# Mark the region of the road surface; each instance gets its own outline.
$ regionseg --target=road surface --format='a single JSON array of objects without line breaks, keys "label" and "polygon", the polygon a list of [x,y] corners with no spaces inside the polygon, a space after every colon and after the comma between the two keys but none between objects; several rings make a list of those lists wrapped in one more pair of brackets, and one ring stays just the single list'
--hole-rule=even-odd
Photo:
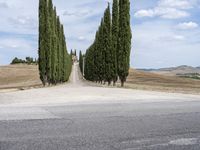
[{"label": "road surface", "polygon": [[79,74],[78,63],[73,68],[72,75],[69,83],[64,85],[39,89],[35,89],[6,93],[0,93],[0,150],[200,150],[200,96],[179,94],[174,94],[123,89],[117,88],[105,88],[92,86],[86,82],[82,80]]}]

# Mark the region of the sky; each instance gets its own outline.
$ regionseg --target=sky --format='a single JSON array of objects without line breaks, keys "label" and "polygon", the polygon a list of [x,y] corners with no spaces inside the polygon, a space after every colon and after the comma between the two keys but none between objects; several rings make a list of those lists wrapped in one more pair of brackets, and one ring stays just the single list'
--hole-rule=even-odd
[{"label": "sky", "polygon": [[[196,66],[200,66],[200,0],[130,0],[131,4],[131,25],[133,37],[132,39],[131,60],[131,67],[138,68],[160,68],[184,65]],[[38,0],[0,0],[0,65],[4,65],[9,64],[14,57],[18,57],[23,59],[27,56],[38,58]],[[108,2],[108,0],[52,0],[57,9],[57,14],[59,15],[64,26],[68,50],[75,49],[85,51],[93,42],[95,35]]]}]

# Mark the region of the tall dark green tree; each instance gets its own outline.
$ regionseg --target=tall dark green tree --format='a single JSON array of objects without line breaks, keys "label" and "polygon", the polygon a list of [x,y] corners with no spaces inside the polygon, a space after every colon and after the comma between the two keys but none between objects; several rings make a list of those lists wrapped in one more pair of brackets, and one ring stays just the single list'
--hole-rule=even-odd
[{"label": "tall dark green tree", "polygon": [[112,77],[113,83],[114,86],[115,84],[118,79],[118,75],[117,60],[118,43],[119,27],[119,4],[118,0],[113,0],[112,16],[112,55],[113,71]]},{"label": "tall dark green tree", "polygon": [[83,56],[81,50],[79,53],[79,65],[81,73],[83,73]]},{"label": "tall dark green tree", "polygon": [[70,56],[72,60],[73,51],[71,48],[70,55]]},{"label": "tall dark green tree", "polygon": [[46,4],[47,6],[46,0],[40,0],[39,3],[39,53],[38,51],[39,55],[38,64],[39,64],[40,78],[44,86],[46,85],[47,76],[46,71],[46,46],[45,48],[46,44],[44,43],[46,43],[45,39],[46,31],[46,15],[45,17],[47,7]]},{"label": "tall dark green tree", "polygon": [[61,83],[62,81],[63,83],[64,77],[64,68],[65,70],[63,62],[65,56],[64,55],[63,39],[63,37],[62,24],[61,26],[61,23],[59,28],[60,34],[60,39],[59,37],[60,41],[59,40],[60,48],[60,79],[59,77]]},{"label": "tall dark green tree", "polygon": [[95,66],[94,71],[94,81],[97,82],[99,81],[99,56],[100,56],[98,47],[99,45],[98,46],[99,40],[99,31],[96,32],[96,36],[93,46],[94,44],[94,57],[93,55],[94,59],[94,68]]},{"label": "tall dark green tree", "polygon": [[124,82],[125,82],[129,72],[130,60],[131,40],[132,34],[131,36],[130,19],[130,0],[114,0],[113,2],[112,17],[111,21],[110,7],[109,3],[104,13],[104,16],[102,20],[98,30],[96,33],[95,39],[93,43],[87,50],[85,56],[86,59],[85,64],[86,64],[85,71],[85,78],[88,80],[94,81],[102,83],[102,82],[106,82],[110,85],[113,80],[114,86],[119,77],[121,81],[121,85],[124,86]]},{"label": "tall dark green tree", "polygon": [[53,24],[52,25],[53,19],[53,7],[52,0],[48,0],[47,4],[48,8],[49,9],[46,9],[47,20],[46,25],[47,23],[46,29],[47,33],[46,36],[47,34],[46,39],[46,46],[47,44],[46,51],[46,60],[47,64],[46,66],[47,76],[47,80],[50,85],[51,82],[51,78],[52,80],[51,74],[52,76],[51,72],[52,72],[51,68],[52,70],[51,66],[52,60],[51,61],[52,49],[53,49],[52,44],[52,37],[53,39],[52,34],[53,36],[52,32]]},{"label": "tall dark green tree", "polygon": [[106,69],[105,66],[105,56],[104,58],[106,51],[105,53],[104,44],[104,36],[103,38],[104,33],[103,26],[104,28],[103,18],[102,21],[98,31],[96,32],[96,36],[94,41],[92,45],[88,48],[84,57],[85,57],[85,70],[84,68],[85,77],[86,79],[92,81],[99,82],[103,83],[101,82],[106,79],[104,79]]},{"label": "tall dark green tree", "polygon": [[61,58],[61,47],[60,40],[61,42],[60,35],[60,20],[58,16],[57,17],[57,24],[56,28],[57,30],[57,40],[58,38],[57,43],[57,55],[58,59],[57,70],[57,82],[60,82],[61,80],[61,59],[58,58]]},{"label": "tall dark green tree", "polygon": [[109,85],[110,85],[110,84],[112,80],[113,70],[112,53],[112,42],[111,25],[111,19],[110,8],[110,4],[108,4],[108,6],[105,12],[104,17],[104,43],[105,41],[104,45],[105,59],[105,81],[107,81]]},{"label": "tall dark green tree", "polygon": [[105,72],[106,67],[105,69],[105,60],[104,45],[104,20],[102,17],[101,23],[99,29],[98,43],[97,47],[98,55],[97,62],[98,60],[98,67],[99,81],[101,84],[104,80]]},{"label": "tall dark green tree", "polygon": [[118,74],[121,81],[121,86],[124,86],[124,82],[125,82],[127,77],[129,73],[130,61],[131,41],[132,36],[131,32],[130,19],[130,1],[128,0],[120,0],[119,3],[119,31],[118,48],[118,55],[117,53],[118,59]]},{"label": "tall dark green tree", "polygon": [[53,26],[52,31],[52,37],[53,35],[52,40],[52,57],[51,55],[52,59],[51,57],[52,63],[52,78],[51,80],[52,84],[56,84],[57,80],[57,71],[58,59],[57,55],[58,57],[57,52],[57,40],[58,42],[57,33],[57,29],[56,27],[57,23],[56,12],[56,8],[54,7],[53,15],[53,19],[52,26]]},{"label": "tall dark green tree", "polygon": [[55,84],[64,82],[68,80],[71,72],[71,68],[72,64],[71,59],[67,51],[65,38],[64,33],[63,25],[60,22],[59,18],[56,13],[56,9],[55,7],[53,8],[52,0],[40,0],[39,3],[39,66],[40,78],[44,86],[47,83],[51,84]]}]

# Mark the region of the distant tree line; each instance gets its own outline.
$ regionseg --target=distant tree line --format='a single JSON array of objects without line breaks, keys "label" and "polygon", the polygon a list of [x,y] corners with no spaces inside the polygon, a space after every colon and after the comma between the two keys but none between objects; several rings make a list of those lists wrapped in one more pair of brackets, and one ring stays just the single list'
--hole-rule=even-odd
[{"label": "distant tree line", "polygon": [[39,0],[39,66],[40,78],[43,84],[43,85],[50,84],[55,84],[65,82],[68,80],[71,72],[72,65],[72,61],[70,56],[67,51],[66,42],[65,38],[63,25],[60,22],[60,20],[56,12],[56,7],[53,7],[52,0]]},{"label": "distant tree line", "polygon": [[71,49],[70,55],[72,56],[74,56],[72,55],[77,56],[76,49],[74,51]]},{"label": "distant tree line", "polygon": [[[108,86],[113,82],[114,86],[118,79],[118,77],[121,81],[121,86],[124,86],[124,82],[125,82],[129,73],[130,62],[131,40],[132,36],[130,24],[130,0],[113,0],[112,18],[110,11],[110,3],[108,6],[101,21],[98,31],[96,33],[95,39],[93,43],[87,50],[85,56],[85,78],[88,80],[103,83],[108,82]],[[79,61],[82,63],[82,60]]]},{"label": "distant tree line", "polygon": [[26,57],[26,59],[25,60],[17,58],[16,56],[12,61],[11,64],[37,64],[38,62],[38,61],[35,57],[35,59],[31,57]]}]

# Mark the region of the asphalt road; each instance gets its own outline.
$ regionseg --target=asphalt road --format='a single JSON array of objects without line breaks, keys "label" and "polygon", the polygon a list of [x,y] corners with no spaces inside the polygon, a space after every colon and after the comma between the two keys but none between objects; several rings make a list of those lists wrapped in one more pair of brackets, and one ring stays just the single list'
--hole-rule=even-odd
[{"label": "asphalt road", "polygon": [[81,81],[77,73],[78,71],[77,66],[75,66],[72,73],[71,83],[61,86],[41,89],[37,89],[7,93],[0,93],[0,150],[200,150],[200,96],[179,94],[171,94],[165,93],[109,88],[93,87]]}]

